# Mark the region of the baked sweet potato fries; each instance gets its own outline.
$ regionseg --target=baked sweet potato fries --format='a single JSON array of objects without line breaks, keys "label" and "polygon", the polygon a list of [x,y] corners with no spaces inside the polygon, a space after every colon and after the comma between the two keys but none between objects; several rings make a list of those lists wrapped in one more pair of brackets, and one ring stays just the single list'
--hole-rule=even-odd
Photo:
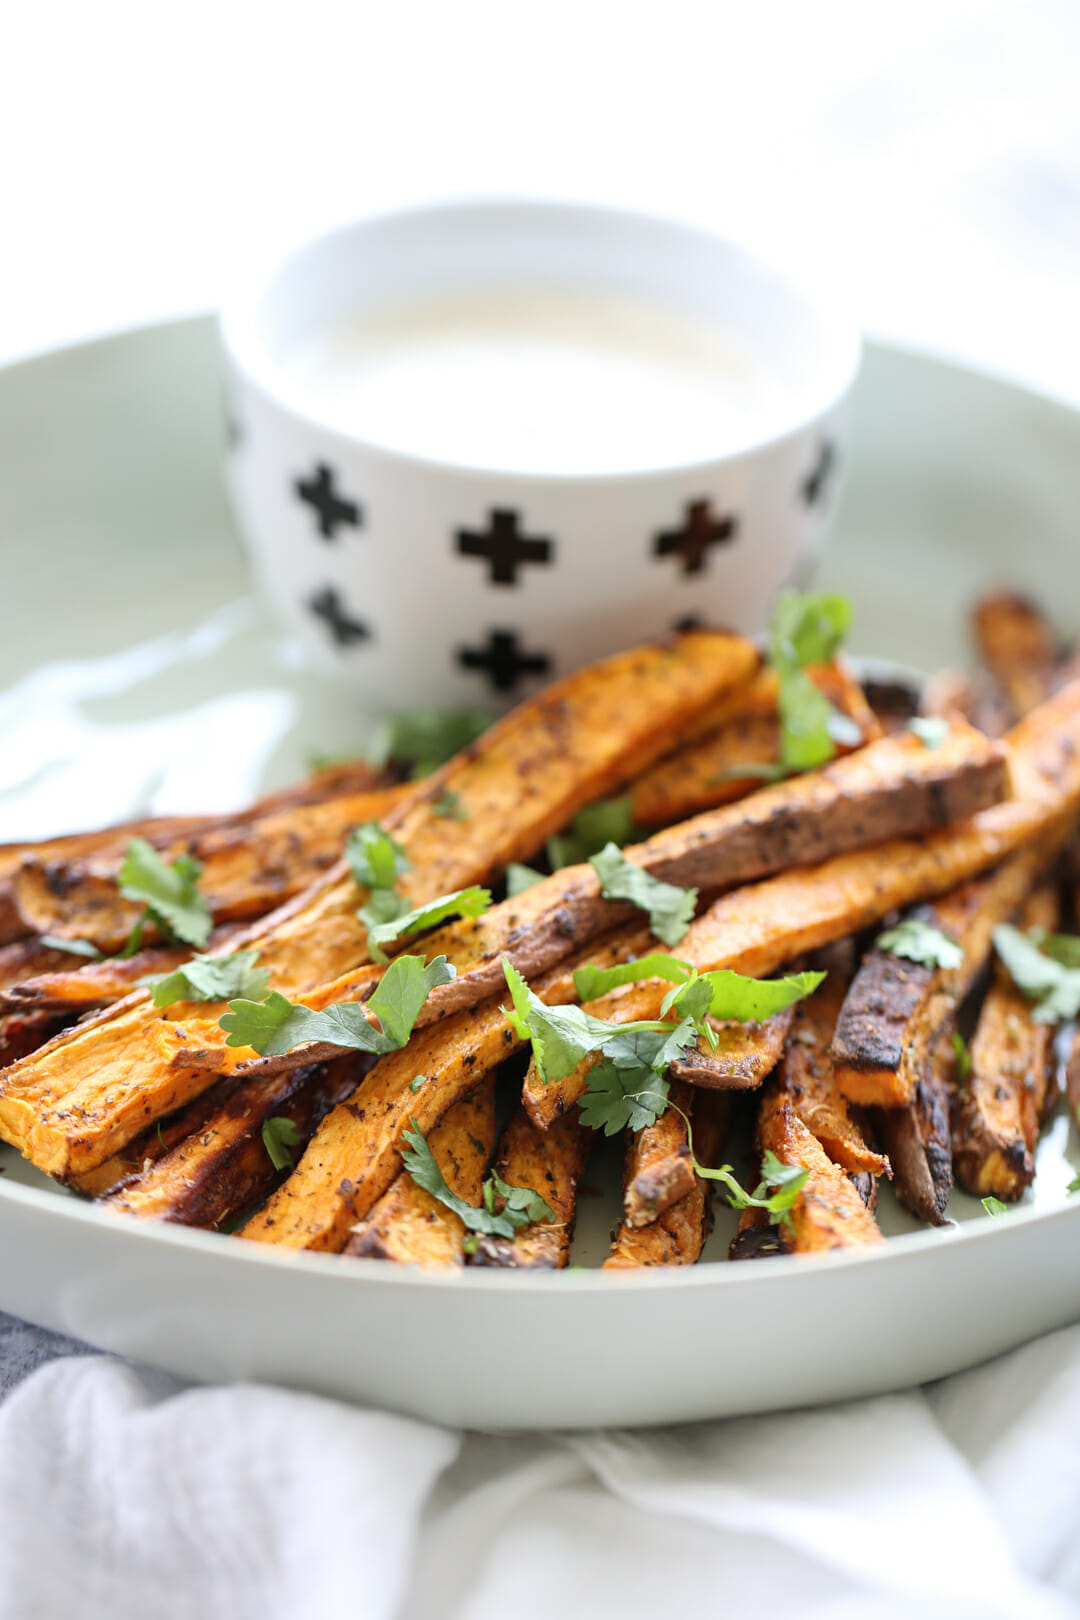
[{"label": "baked sweet potato fries", "polygon": [[863,687],[839,650],[849,611],[842,598],[784,595],[764,651],[743,636],[697,629],[586,668],[523,704],[423,778],[408,779],[403,765],[335,767],[234,817],[149,822],[0,849],[0,1135],[57,1182],[121,1215],[203,1226],[246,1240],[404,1265],[560,1269],[570,1262],[577,1207],[600,1139],[623,1137],[622,1201],[604,1270],[697,1262],[720,1204],[740,1211],[732,1258],[862,1247],[883,1241],[875,1215],[880,1180],[921,1220],[944,1221],[953,1181],[986,1201],[1018,1199],[1034,1177],[1038,1137],[1060,1095],[1053,1030],[1080,1011],[1080,952],[1063,877],[1080,819],[1080,689],[1037,608],[1011,594],[983,598],[973,615],[983,672],[933,678],[914,717],[909,688]]}]

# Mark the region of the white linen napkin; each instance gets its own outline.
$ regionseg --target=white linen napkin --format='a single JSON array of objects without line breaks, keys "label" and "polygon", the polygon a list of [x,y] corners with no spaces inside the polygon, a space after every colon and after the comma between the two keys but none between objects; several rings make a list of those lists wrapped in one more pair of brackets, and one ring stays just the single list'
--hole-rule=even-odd
[{"label": "white linen napkin", "polygon": [[1050,1336],[1000,1360],[927,1389],[828,1409],[654,1431],[505,1437],[470,1435],[308,1396],[253,1386],[199,1388],[104,1357],[71,1358],[34,1372],[0,1410],[0,1614],[26,1620],[323,1620],[476,1620],[662,1620],[677,1613],[821,1620],[1028,1620],[1077,1620],[1080,1608],[1080,1326]]}]

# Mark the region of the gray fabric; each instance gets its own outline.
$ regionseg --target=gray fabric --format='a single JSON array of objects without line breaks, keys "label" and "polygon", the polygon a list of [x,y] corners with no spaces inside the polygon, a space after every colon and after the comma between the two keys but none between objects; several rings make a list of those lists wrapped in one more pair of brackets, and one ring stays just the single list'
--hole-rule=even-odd
[{"label": "gray fabric", "polygon": [[0,1311],[0,1398],[6,1395],[30,1373],[47,1362],[60,1357],[94,1353],[90,1347],[80,1342],[24,1322]]}]

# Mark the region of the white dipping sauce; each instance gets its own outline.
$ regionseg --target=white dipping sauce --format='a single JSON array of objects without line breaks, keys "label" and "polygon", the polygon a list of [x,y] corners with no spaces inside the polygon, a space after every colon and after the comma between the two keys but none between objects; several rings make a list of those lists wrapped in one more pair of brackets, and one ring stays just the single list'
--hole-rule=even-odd
[{"label": "white dipping sauce", "polygon": [[297,344],[284,359],[313,412],[341,428],[400,451],[496,470],[557,473],[617,473],[704,460],[749,442],[772,426],[788,401],[787,391],[736,338],[659,303],[604,290],[504,289],[449,294],[354,318]]}]

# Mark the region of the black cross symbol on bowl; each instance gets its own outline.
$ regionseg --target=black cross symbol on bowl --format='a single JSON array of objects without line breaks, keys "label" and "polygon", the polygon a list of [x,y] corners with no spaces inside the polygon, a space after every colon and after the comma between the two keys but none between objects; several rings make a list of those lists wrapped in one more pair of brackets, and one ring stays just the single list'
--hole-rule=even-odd
[{"label": "black cross symbol on bowl", "polygon": [[329,465],[321,462],[316,465],[315,473],[307,478],[296,478],[293,487],[297,498],[312,508],[317,520],[318,531],[323,538],[334,540],[339,527],[349,526],[360,527],[363,520],[359,504],[337,493],[334,487],[337,476]]},{"label": "black cross symbol on bowl", "polygon": [[549,655],[540,653],[525,653],[519,649],[517,631],[493,630],[489,632],[486,646],[481,648],[460,648],[457,654],[457,661],[463,668],[483,672],[493,688],[498,691],[512,691],[526,675],[545,675],[551,670],[552,661]]},{"label": "black cross symbol on bowl", "polygon": [[710,548],[733,541],[738,531],[738,520],[729,514],[718,518],[714,513],[709,499],[697,499],[686,503],[684,524],[680,528],[662,532],[654,537],[653,554],[658,557],[677,556],[681,561],[683,575],[697,574],[704,571]]},{"label": "black cross symbol on bowl", "polygon": [[336,587],[327,585],[310,597],[305,604],[314,615],[322,620],[335,644],[343,649],[371,637],[371,631],[365,623],[351,616]]},{"label": "black cross symbol on bowl", "polygon": [[518,583],[518,567],[527,564],[547,565],[552,561],[553,543],[550,539],[523,535],[519,531],[519,513],[512,509],[495,508],[490,511],[487,531],[458,530],[456,534],[457,549],[460,555],[480,558],[490,562],[489,582],[500,585],[514,585]]}]

